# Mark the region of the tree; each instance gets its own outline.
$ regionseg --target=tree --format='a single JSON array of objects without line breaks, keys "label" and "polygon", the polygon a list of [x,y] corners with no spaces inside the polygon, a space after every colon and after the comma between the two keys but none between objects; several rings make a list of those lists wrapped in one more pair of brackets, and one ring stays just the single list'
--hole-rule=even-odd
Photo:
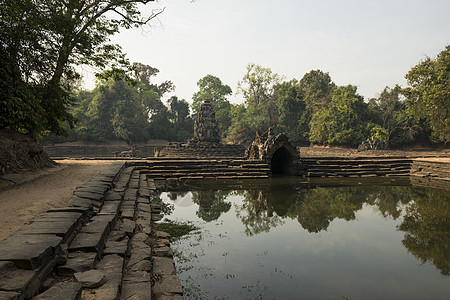
[{"label": "tree", "polygon": [[333,90],[329,106],[317,112],[312,116],[311,125],[311,142],[323,144],[348,145],[356,145],[360,143],[369,135],[365,132],[367,128],[367,104],[364,102],[363,97],[356,93],[357,87],[350,85],[338,87]]},{"label": "tree", "polygon": [[290,140],[292,142],[296,144],[305,143],[307,135],[305,131],[309,130],[304,121],[305,116],[307,112],[305,102],[301,101],[297,98],[298,85],[298,81],[295,79],[284,82],[280,85],[276,87],[275,92],[276,102],[280,104],[278,108],[279,116],[279,121],[277,125],[277,129],[286,133]]},{"label": "tree", "polygon": [[247,111],[246,107],[242,104],[231,105],[231,125],[229,128],[226,140],[230,142],[237,143],[242,143],[250,141],[254,138],[255,132],[250,129],[250,125],[248,124]]},{"label": "tree", "polygon": [[208,74],[197,82],[197,86],[199,87],[199,91],[194,94],[193,99],[192,107],[195,114],[199,113],[200,106],[203,101],[207,99],[211,101],[211,104],[215,112],[216,118],[219,128],[219,132],[222,138],[226,138],[227,133],[231,123],[231,105],[227,98],[232,92],[231,88],[227,85],[222,83],[222,82],[218,77]]},{"label": "tree", "polygon": [[242,94],[244,97],[247,110],[246,113],[247,123],[250,127],[249,129],[253,132],[258,131],[262,132],[267,131],[269,127],[275,126],[278,122],[278,106],[277,99],[274,94],[275,89],[281,82],[283,78],[269,68],[265,68],[261,66],[253,64],[248,64],[246,73],[243,78],[238,84],[238,92]]},{"label": "tree", "polygon": [[446,143],[450,140],[450,45],[447,45],[445,49],[434,59],[428,57],[410,70],[406,75],[407,82],[409,86],[402,91],[407,99],[407,105],[412,114],[418,119],[423,119],[427,121],[432,131],[432,138],[436,141],[440,141]]},{"label": "tree", "polygon": [[211,100],[212,105],[216,109],[216,104],[223,102],[228,102],[227,97],[232,94],[231,88],[227,85],[222,83],[222,82],[218,77],[208,74],[197,82],[198,89],[200,90],[193,95],[193,100],[192,107],[194,112],[197,113],[203,100]]},{"label": "tree", "polygon": [[190,117],[189,104],[186,100],[182,99],[181,100],[176,96],[172,96],[168,101],[169,106],[171,115],[172,125],[174,128],[175,135],[172,139],[179,141],[185,141],[193,136],[193,124],[194,122],[192,118]]},{"label": "tree", "polygon": [[[0,127],[21,128],[35,134],[47,129],[59,134],[63,133],[63,121],[73,125],[73,118],[67,109],[72,102],[70,95],[72,84],[80,77],[74,66],[86,64],[101,68],[111,67],[114,71],[129,65],[119,46],[109,43],[110,37],[121,29],[145,25],[164,10],[156,10],[148,18],[141,15],[138,5],[145,5],[154,0],[75,0],[67,1],[45,0],[38,1],[28,0],[11,0],[0,3],[0,32],[1,64],[8,74],[13,75],[9,80],[15,81],[19,89],[12,92],[3,85],[0,93],[5,96],[1,101],[13,108],[8,111],[1,111],[8,116],[2,116],[2,120],[10,118],[10,122],[1,122]],[[31,115],[25,118],[18,116],[19,107],[37,108],[29,111]],[[24,103],[14,106],[10,106],[15,103]]]},{"label": "tree", "polygon": [[306,107],[309,111],[311,116],[318,111],[323,109],[329,104],[332,91],[336,88],[335,82],[332,82],[330,75],[320,70],[313,70],[308,73],[304,75],[299,84],[298,95],[301,100],[305,102]]},{"label": "tree", "polygon": [[376,124],[379,124],[386,134],[389,145],[394,147],[399,146],[412,141],[417,134],[420,128],[409,113],[407,109],[405,101],[401,97],[401,87],[397,85],[393,88],[387,87],[383,90],[378,98],[370,99],[368,103],[372,121]]}]

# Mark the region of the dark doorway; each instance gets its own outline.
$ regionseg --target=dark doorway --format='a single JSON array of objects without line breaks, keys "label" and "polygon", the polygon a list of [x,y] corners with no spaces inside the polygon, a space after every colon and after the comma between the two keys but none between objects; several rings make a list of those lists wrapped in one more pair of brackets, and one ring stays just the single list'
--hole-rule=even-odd
[{"label": "dark doorway", "polygon": [[282,147],[281,147],[274,153],[271,159],[271,169],[272,175],[293,175],[292,172],[292,157],[288,150],[286,148]]}]

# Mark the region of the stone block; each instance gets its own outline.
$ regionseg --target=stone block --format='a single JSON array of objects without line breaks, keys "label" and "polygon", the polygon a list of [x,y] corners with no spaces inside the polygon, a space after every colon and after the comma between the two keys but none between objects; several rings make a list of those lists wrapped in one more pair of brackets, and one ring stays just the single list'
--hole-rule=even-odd
[{"label": "stone block", "polygon": [[19,268],[26,269],[35,269],[49,262],[50,258],[55,255],[62,240],[62,238],[52,234],[26,235],[16,233],[4,240],[0,242],[0,261],[13,261]]},{"label": "stone block", "polygon": [[129,242],[128,236],[120,241],[107,241],[105,248],[103,252],[104,255],[116,254],[121,256],[124,257],[127,255],[128,251],[128,240]]},{"label": "stone block", "polygon": [[119,230],[120,230],[124,231],[127,235],[131,237],[132,234],[134,233],[136,225],[135,221],[125,218],[118,223],[119,225]]},{"label": "stone block", "polygon": [[150,204],[148,204],[138,203],[138,208],[139,212],[144,212],[151,213],[151,209]]},{"label": "stone block", "polygon": [[127,271],[129,272],[125,272],[123,275],[122,281],[124,282],[137,283],[142,282],[151,284],[151,278],[150,273],[143,271]]},{"label": "stone block", "polygon": [[32,296],[39,290],[40,284],[39,276],[39,272],[35,270],[25,270],[17,268],[14,263],[9,261],[7,262],[0,262],[0,290],[4,291],[20,293],[23,296]]},{"label": "stone block", "polygon": [[153,257],[153,272],[157,274],[166,275],[175,275],[176,273],[174,262],[172,258],[162,257]]},{"label": "stone block", "polygon": [[153,268],[153,265],[151,261],[147,260],[143,260],[137,263],[132,266],[131,265],[130,271],[143,271],[151,273]]},{"label": "stone block", "polygon": [[45,219],[42,218],[38,220],[35,220],[30,224],[24,227],[17,232],[24,235],[40,235],[44,234],[51,235],[55,235],[62,238],[63,244],[73,236],[75,230],[81,226],[80,222],[78,220],[68,219],[67,220],[61,219],[53,219],[49,218]]},{"label": "stone block", "polygon": [[117,255],[107,255],[97,264],[97,269],[101,271],[105,276],[106,282],[99,288],[95,289],[95,294],[98,295],[98,299],[118,299],[120,294],[122,277],[123,270],[124,258]]},{"label": "stone block", "polygon": [[105,201],[122,201],[123,197],[122,197],[121,193],[119,193],[115,191],[109,191],[104,198]]},{"label": "stone block", "polygon": [[126,300],[130,299],[135,300],[151,300],[151,283],[149,282],[136,282],[138,283],[130,282],[124,282],[123,288],[121,296],[121,300]]},{"label": "stone block", "polygon": [[124,200],[136,200],[138,192],[139,191],[135,188],[128,188],[125,192],[124,196]]},{"label": "stone block", "polygon": [[101,207],[102,203],[97,201],[83,198],[81,198],[77,196],[72,196],[70,200],[69,199],[69,204],[70,206],[79,207],[87,209],[92,209],[92,207],[98,208]]},{"label": "stone block", "polygon": [[106,278],[104,274],[101,272],[97,270],[87,270],[89,271],[75,273],[74,276],[76,280],[80,283],[81,283],[84,288],[96,288],[102,285],[106,282]]},{"label": "stone block", "polygon": [[23,298],[21,294],[16,292],[12,292],[0,291],[0,300],[22,300]]},{"label": "stone block", "polygon": [[63,299],[68,300],[76,300],[80,298],[82,290],[82,285],[77,282],[60,282],[53,286],[43,293],[32,299],[35,300],[59,300]]},{"label": "stone block", "polygon": [[91,218],[90,222],[89,222],[82,228],[81,232],[88,233],[96,233],[108,231],[106,232],[109,233],[115,225],[116,221],[116,216],[111,214],[105,214],[103,215],[98,215]]},{"label": "stone block", "polygon": [[147,198],[140,197],[137,199],[137,203],[140,204],[140,203],[145,204],[150,204],[150,200]]},{"label": "stone block", "polygon": [[180,280],[179,279],[176,275],[163,275],[161,279],[156,282],[153,286],[153,293],[156,294],[162,294],[169,293],[180,294],[180,296],[183,292]]},{"label": "stone block", "polygon": [[124,218],[130,219],[134,219],[135,209],[133,208],[122,208],[121,211],[121,216]]},{"label": "stone block", "polygon": [[131,249],[130,250],[130,254],[131,254],[127,264],[127,267],[132,268],[135,264],[139,263],[144,260],[149,260],[150,262],[151,256],[151,249],[149,246],[142,242],[140,242],[139,246],[135,246]]},{"label": "stone block", "polygon": [[84,191],[79,191],[75,190],[74,193],[74,195],[78,196],[78,197],[87,199],[92,200],[99,202],[102,202],[103,198],[103,195],[100,195],[96,193]]},{"label": "stone block", "polygon": [[173,257],[173,252],[171,248],[166,246],[162,247],[156,247],[154,248],[154,252],[156,256],[165,257]]},{"label": "stone block", "polygon": [[69,253],[65,264],[58,267],[58,275],[63,276],[72,276],[74,273],[86,271],[94,268],[96,262],[97,256],[97,252],[84,252],[78,251]]},{"label": "stone block", "polygon": [[106,241],[107,235],[106,231],[102,233],[101,232],[93,233],[80,233],[76,236],[72,242],[69,247],[69,251],[77,251],[94,252],[98,254],[102,253]]},{"label": "stone block", "polygon": [[118,201],[105,201],[101,209],[99,214],[112,214],[117,215],[119,211],[119,207],[120,207],[121,202],[120,200]]}]

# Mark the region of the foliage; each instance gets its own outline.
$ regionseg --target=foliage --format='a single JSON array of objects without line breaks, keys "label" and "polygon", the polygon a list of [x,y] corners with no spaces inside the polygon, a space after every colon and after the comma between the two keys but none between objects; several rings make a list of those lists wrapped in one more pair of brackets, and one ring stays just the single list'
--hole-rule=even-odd
[{"label": "foliage", "polygon": [[427,58],[411,69],[406,75],[407,82],[409,86],[402,91],[407,99],[408,110],[418,119],[423,119],[427,121],[432,131],[432,136],[435,140],[447,143],[450,139],[450,45],[447,46],[435,59]]},{"label": "foliage", "polygon": [[242,143],[250,140],[254,138],[254,132],[250,128],[249,122],[247,116],[247,109],[244,104],[237,104],[235,105],[231,105],[231,110],[230,114],[231,118],[231,125],[228,130],[227,141],[237,143]]},{"label": "foliage", "polygon": [[403,221],[397,228],[406,233],[402,242],[408,251],[424,263],[428,261],[432,263],[439,269],[442,275],[450,276],[450,205],[449,197],[441,192],[432,190],[422,190],[420,196],[406,207],[406,214]]},{"label": "foliage", "polygon": [[[248,64],[246,73],[238,84],[238,92],[244,96],[245,102],[245,107],[236,108],[232,114],[232,125],[229,131],[229,140],[237,142],[249,141],[254,138],[255,131],[263,132],[267,131],[269,127],[275,126],[278,122],[279,115],[278,110],[279,104],[275,95],[275,88],[281,83],[282,77],[274,72],[269,68],[265,68],[261,66],[253,64]],[[245,120],[236,117],[239,110],[239,117],[245,117]],[[233,122],[237,123],[234,127]]]},{"label": "foliage", "polygon": [[[24,0],[2,1],[0,8],[0,40],[2,76],[7,81],[1,85],[2,104],[8,105],[7,111],[2,111],[0,127],[26,130],[34,134],[47,130],[60,134],[64,133],[63,125],[65,121],[72,127],[75,121],[67,108],[72,104],[71,91],[75,83],[80,77],[74,66],[86,64],[101,68],[119,69],[128,66],[128,62],[122,53],[120,47],[109,43],[110,36],[118,32],[122,28],[129,28],[147,24],[162,11],[157,11],[148,17],[142,17],[138,6],[147,4],[153,0],[122,0],[106,1],[100,0],[78,1],[66,1],[44,0],[40,1]],[[15,82],[14,89],[8,84]]]},{"label": "foliage", "polygon": [[179,100],[175,95],[168,100],[169,109],[161,100],[164,94],[173,90],[174,86],[171,81],[166,81],[159,85],[153,84],[151,77],[156,76],[159,70],[146,65],[135,63],[133,71],[120,74],[109,70],[102,73],[100,82],[92,92],[82,91],[77,94],[77,102],[71,112],[79,121],[76,125],[73,133],[76,138],[84,140],[109,140],[120,139],[130,143],[137,142],[144,142],[149,138],[158,138],[176,141],[185,140],[192,136],[193,122],[189,110],[189,104],[184,100]]},{"label": "foliage", "polygon": [[298,82],[295,78],[290,81],[285,81],[275,88],[275,96],[279,105],[278,109],[279,115],[279,121],[277,125],[278,131],[285,132],[292,143],[297,144],[306,143],[307,141],[308,124],[304,121],[307,116],[307,112],[305,102],[300,100],[298,97]]},{"label": "foliage", "polygon": [[389,146],[397,147],[407,143],[411,143],[420,131],[419,125],[415,122],[413,117],[406,108],[406,103],[401,97],[401,87],[397,85],[393,88],[387,87],[383,90],[378,98],[369,99],[369,112],[371,115],[372,121],[380,125],[378,125],[371,130],[379,130],[376,128],[381,128],[385,133],[382,138],[382,140],[388,142]]},{"label": "foliage", "polygon": [[313,114],[310,125],[310,140],[321,144],[350,145],[356,145],[360,143],[366,138],[367,134],[365,130],[367,126],[365,115],[367,112],[367,104],[363,101],[363,97],[356,93],[357,87],[349,85],[335,88],[332,93],[329,105]]}]

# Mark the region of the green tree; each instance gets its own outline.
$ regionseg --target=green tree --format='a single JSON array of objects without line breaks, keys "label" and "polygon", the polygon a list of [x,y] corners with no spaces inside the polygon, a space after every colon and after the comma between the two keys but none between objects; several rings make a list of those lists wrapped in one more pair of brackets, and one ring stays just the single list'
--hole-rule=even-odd
[{"label": "green tree", "polygon": [[278,109],[279,113],[279,121],[277,125],[278,130],[286,133],[292,143],[298,144],[305,143],[307,135],[306,133],[308,129],[304,121],[305,115],[307,114],[305,102],[300,100],[297,96],[298,86],[298,82],[295,78],[290,81],[286,81],[275,88],[275,96],[279,105]]},{"label": "green tree", "polygon": [[176,136],[172,138],[177,141],[185,141],[193,136],[193,124],[194,122],[190,115],[189,104],[186,100],[182,99],[181,100],[176,96],[172,96],[168,101],[170,109],[172,125],[173,125]]},{"label": "green tree", "polygon": [[407,99],[408,108],[417,119],[423,119],[427,121],[432,131],[432,139],[446,143],[450,140],[450,45],[447,46],[435,59],[427,58],[411,69],[406,75],[407,82],[409,86],[402,91]]},{"label": "green tree", "polygon": [[369,110],[372,116],[372,120],[375,124],[379,124],[386,134],[387,136],[387,141],[390,146],[397,147],[406,143],[410,143],[418,133],[420,129],[407,109],[405,101],[401,97],[401,87],[397,85],[393,88],[385,87],[378,98],[369,99]]},{"label": "green tree", "polygon": [[350,85],[335,88],[332,93],[330,102],[328,106],[317,112],[312,116],[311,125],[311,142],[322,144],[347,145],[356,145],[362,142],[367,136],[367,112],[368,114],[367,104],[364,102],[363,97],[358,94],[355,86]]},{"label": "green tree", "polygon": [[247,110],[244,104],[236,104],[231,106],[231,125],[229,128],[226,140],[230,142],[239,143],[243,143],[249,141],[254,138],[255,132],[250,129],[250,125],[248,123],[247,114]]},{"label": "green tree", "polygon": [[331,94],[336,87],[335,83],[331,79],[330,75],[320,70],[313,70],[305,74],[299,83],[297,94],[299,101],[303,102],[305,106],[305,111],[299,121],[301,127],[303,131],[303,139],[308,140],[310,139],[310,125],[313,115],[319,112],[327,107],[331,100]]},{"label": "green tree", "polygon": [[94,91],[95,95],[89,107],[88,114],[89,119],[87,125],[89,129],[92,139],[97,140],[121,139],[130,143],[138,141],[143,142],[148,138],[146,129],[148,126],[148,118],[144,107],[137,94],[137,91],[127,82],[123,80],[111,80],[105,84],[100,86]]},{"label": "green tree", "polygon": [[276,73],[273,73],[271,69],[250,63],[247,67],[246,73],[238,84],[238,92],[242,94],[245,100],[247,125],[250,126],[249,131],[253,132],[253,137],[256,130],[262,132],[267,131],[269,127],[275,126],[278,122],[279,115],[278,110],[279,103],[278,103],[274,93],[276,88],[281,82],[283,78]]},{"label": "green tree", "polygon": [[[13,91],[1,84],[2,105],[8,105],[8,110],[2,110],[0,127],[23,129],[35,134],[47,129],[61,135],[64,131],[62,124],[67,121],[72,126],[74,120],[67,108],[73,102],[70,93],[74,82],[80,77],[74,66],[86,64],[101,68],[109,67],[116,70],[122,67],[127,67],[128,63],[118,45],[110,44],[110,37],[122,28],[129,28],[147,24],[163,10],[159,10],[147,17],[143,17],[139,9],[139,5],[145,5],[154,0],[90,0],[86,1],[76,0],[67,1],[45,0],[37,1],[27,0],[2,1],[0,8],[0,44],[2,73],[9,75],[8,80],[16,83],[17,90]],[[18,109],[25,108],[26,115],[20,116]]]}]

